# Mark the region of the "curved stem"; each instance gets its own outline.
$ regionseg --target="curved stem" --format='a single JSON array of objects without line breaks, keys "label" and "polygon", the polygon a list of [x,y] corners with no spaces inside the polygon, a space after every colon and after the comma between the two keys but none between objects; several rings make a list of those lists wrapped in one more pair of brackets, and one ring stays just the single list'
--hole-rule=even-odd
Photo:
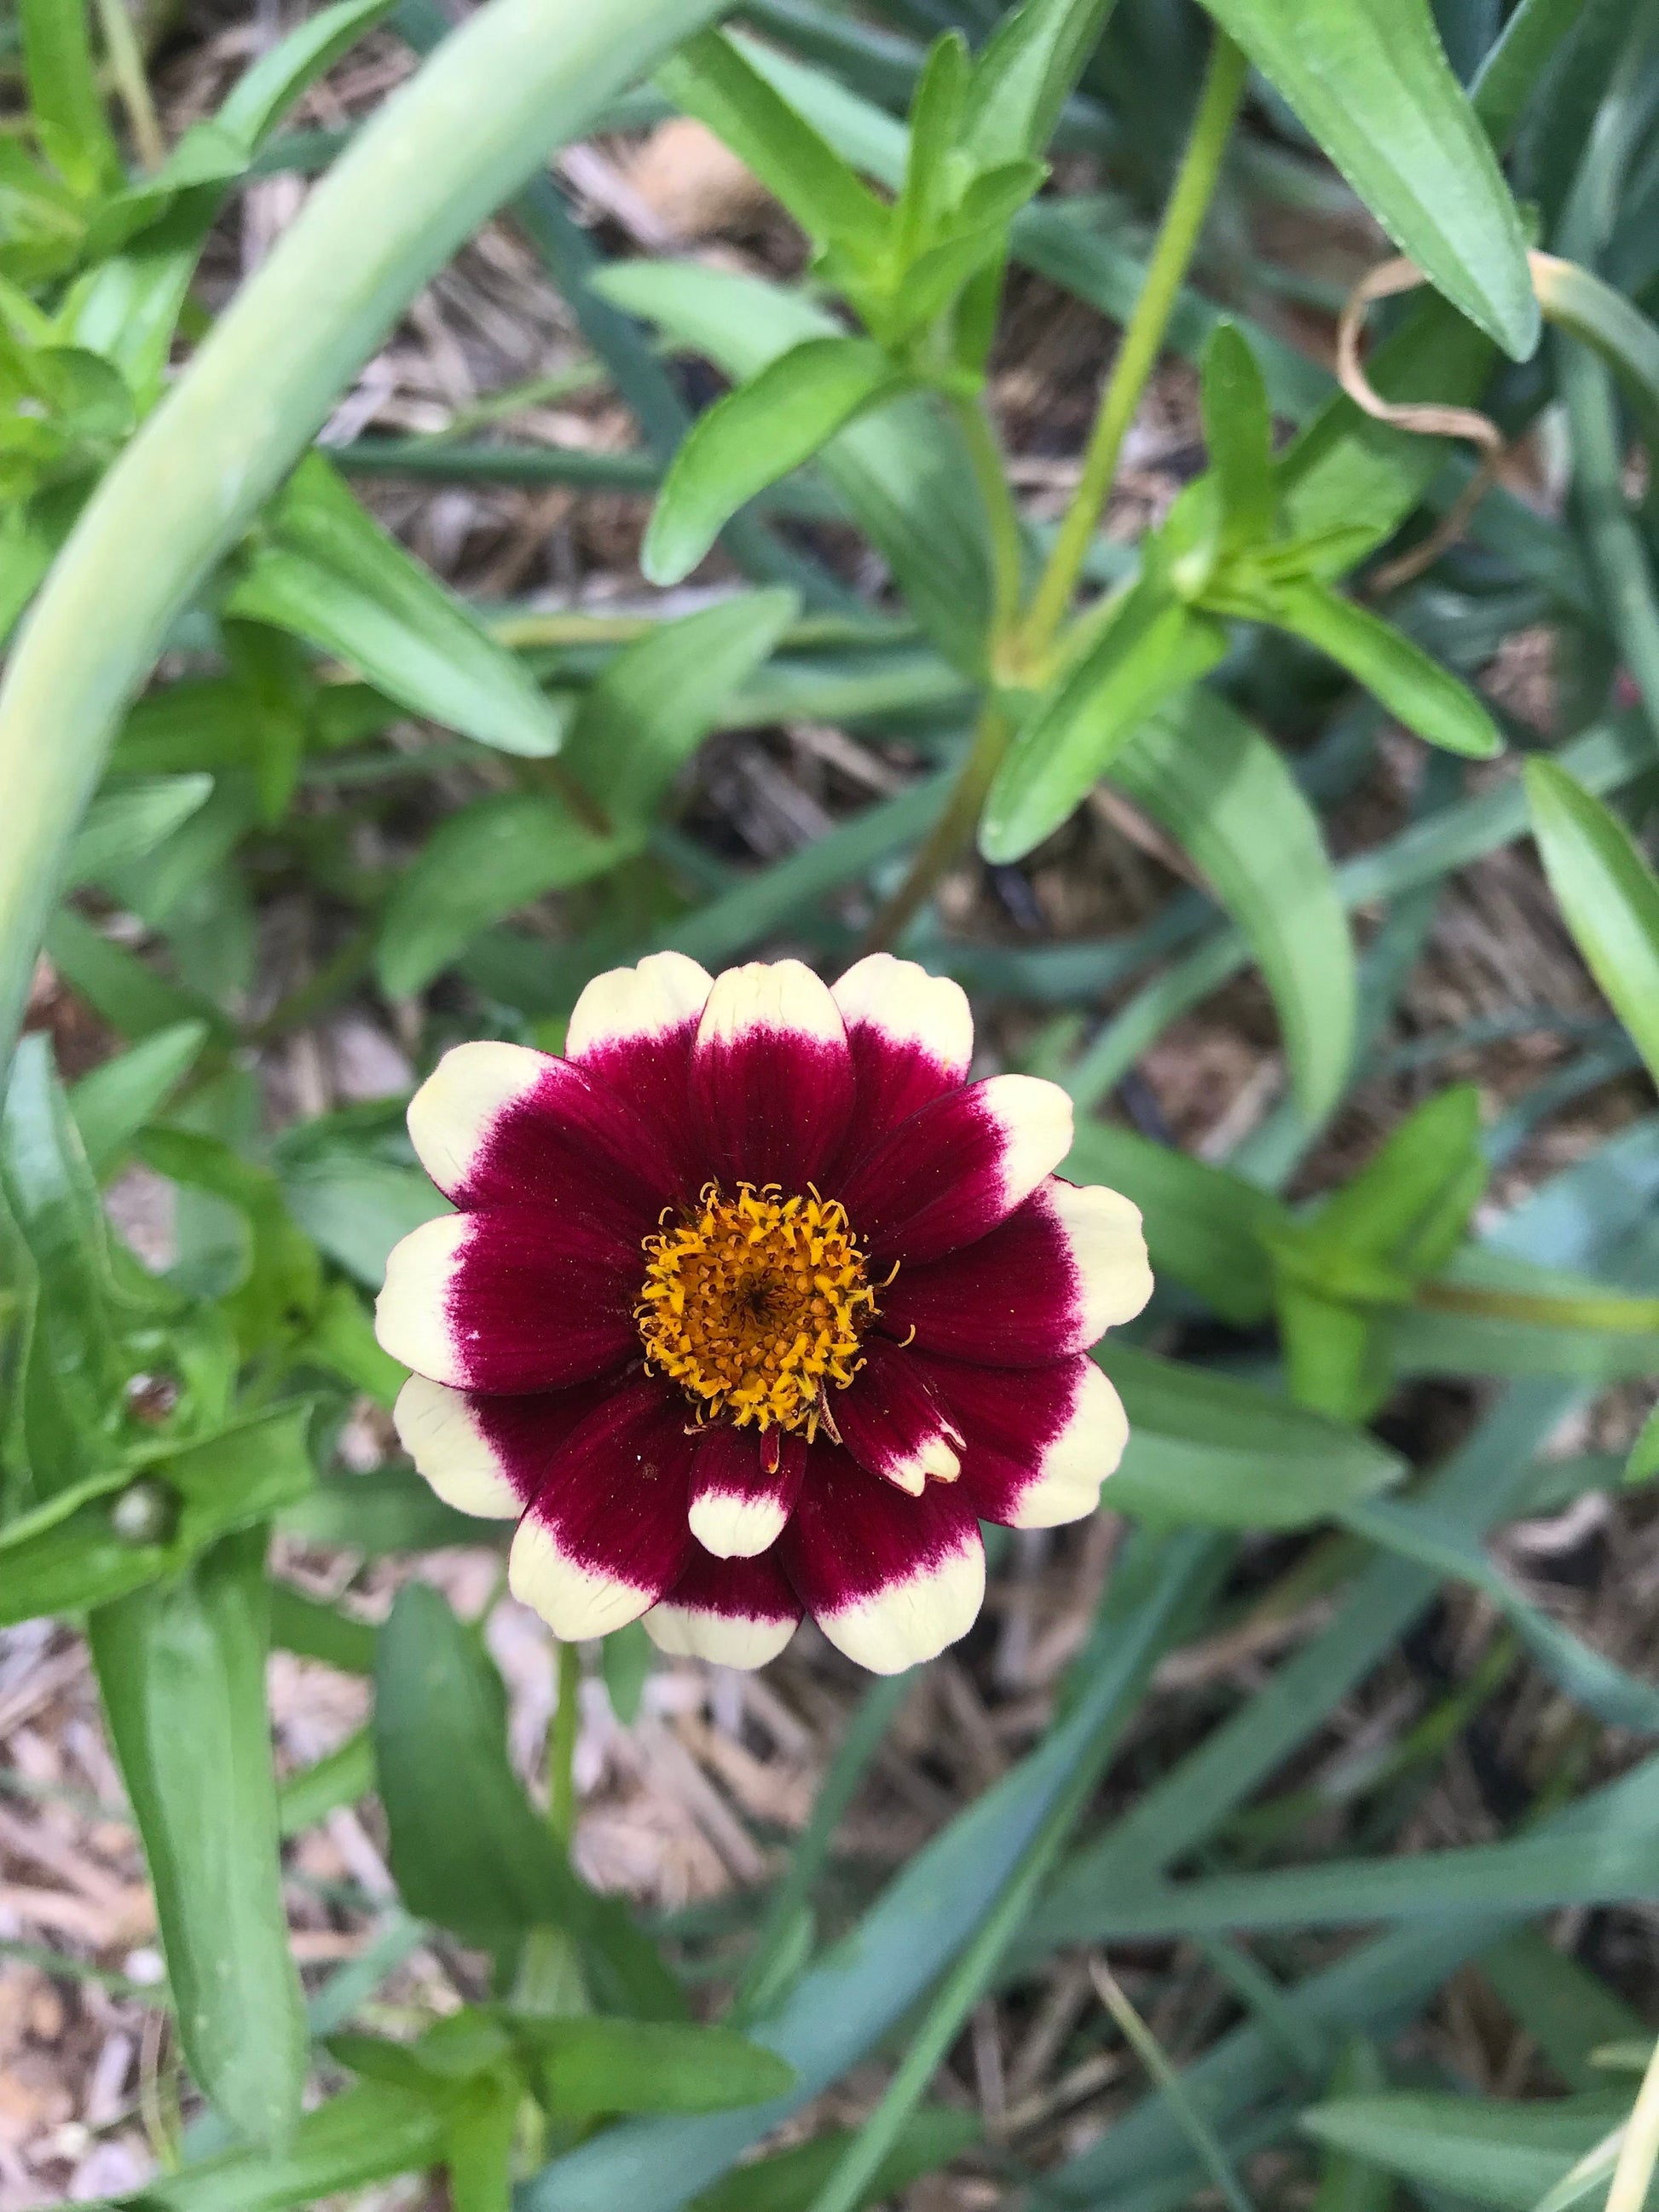
[{"label": "curved stem", "polygon": [[1077,489],[1064,518],[1031,605],[1022,642],[1026,665],[1040,664],[1066,616],[1115,473],[1121,447],[1153,367],[1219,178],[1222,161],[1242,97],[1248,66],[1243,50],[1218,29],[1193,127],[1163,219],[1144,283],[1103,392]]},{"label": "curved stem", "polygon": [[576,1645],[562,1641],[557,1645],[556,1704],[550,1721],[547,1747],[549,1788],[548,1823],[557,1840],[568,1850],[573,1839],[575,1820],[574,1756],[577,1737],[580,1691],[580,1658]]},{"label": "curved stem", "polygon": [[944,810],[917,852],[901,886],[879,910],[860,944],[860,955],[889,947],[930,896],[941,878],[969,847],[980,813],[1012,735],[1012,723],[994,696],[982,707],[973,744]]},{"label": "curved stem", "polygon": [[990,647],[990,660],[994,668],[1000,647],[1013,637],[1020,615],[1023,590],[1022,533],[997,434],[982,398],[953,398],[952,408],[964,437],[987,518],[992,553],[994,597]]}]

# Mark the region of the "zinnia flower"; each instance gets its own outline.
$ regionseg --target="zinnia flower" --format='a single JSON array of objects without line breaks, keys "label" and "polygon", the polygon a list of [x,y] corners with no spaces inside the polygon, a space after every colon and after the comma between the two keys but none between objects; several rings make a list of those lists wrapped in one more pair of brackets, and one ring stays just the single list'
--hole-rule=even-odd
[{"label": "zinnia flower", "polygon": [[663,952],[592,981],[573,1012],[563,1059],[501,1042],[454,1048],[412,1099],[408,1126],[422,1164],[458,1211],[421,1226],[392,1253],[376,1324],[384,1347],[414,1370],[395,1408],[399,1437],[436,1493],[466,1513],[515,1517],[510,1586],[567,1641],[598,1637],[640,1617],[661,1649],[754,1668],[781,1651],[805,1610],[847,1656],[874,1672],[893,1673],[933,1656],[970,1627],[984,1595],[981,1520],[1032,1528],[1090,1513],[1127,1437],[1121,1403],[1086,1348],[1144,1305],[1152,1285],[1137,1208],[1115,1192],[1056,1177],[1073,1139],[1070,1101],[1055,1085],[1013,1073],[969,1084],[972,1018],[960,987],[884,953],[860,961],[831,988],[795,960],[708,974],[684,955]]}]

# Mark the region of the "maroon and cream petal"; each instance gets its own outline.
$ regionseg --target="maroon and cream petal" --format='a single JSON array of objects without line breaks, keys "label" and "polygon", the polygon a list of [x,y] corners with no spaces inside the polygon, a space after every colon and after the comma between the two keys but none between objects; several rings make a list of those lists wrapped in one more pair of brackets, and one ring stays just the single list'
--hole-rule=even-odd
[{"label": "maroon and cream petal", "polygon": [[690,1067],[697,1025],[714,980],[696,961],[671,950],[648,956],[635,965],[597,975],[585,988],[569,1018],[565,1048],[570,1060],[620,1096],[658,1139],[673,1164],[683,1199],[693,1196],[703,1178],[696,1160],[690,1100]]},{"label": "maroon and cream petal", "polygon": [[692,1060],[693,1096],[707,1170],[729,1189],[738,1182],[778,1183],[787,1194],[802,1192],[835,1152],[848,1127],[854,1097],[852,1063],[841,1012],[821,979],[796,960],[728,969],[715,980],[701,1018]]},{"label": "maroon and cream petal", "polygon": [[1129,1435],[1127,1416],[1114,1386],[1091,1358],[1081,1355],[1036,1368],[998,1368],[932,1357],[914,1350],[903,1355],[920,1368],[939,1402],[949,1411],[963,1438],[960,1492],[980,1518],[1018,1528],[1051,1527],[1075,1521],[1096,1510],[1103,1482],[1118,1466]]},{"label": "maroon and cream petal", "polygon": [[700,1431],[691,1477],[689,1516],[690,1530],[706,1551],[721,1559],[752,1557],[769,1550],[781,1533],[799,1494],[808,1459],[805,1436],[771,1430],[763,1436],[756,1429],[721,1423]]},{"label": "maroon and cream petal", "polygon": [[843,1157],[850,1162],[910,1114],[964,1082],[972,1055],[974,1025],[966,994],[954,980],[931,975],[918,964],[880,951],[857,962],[831,988],[845,1022],[856,1083],[856,1107]]},{"label": "maroon and cream petal", "polygon": [[914,1496],[920,1496],[927,1480],[954,1482],[960,1470],[961,1437],[946,1407],[931,1393],[921,1365],[908,1353],[878,1337],[870,1337],[864,1345],[864,1362],[848,1389],[836,1393],[829,1409],[846,1447],[862,1467]]},{"label": "maroon and cream petal", "polygon": [[850,1659],[876,1674],[895,1674],[930,1659],[965,1633],[978,1614],[984,1595],[985,1560],[977,1520],[952,1489],[930,1484],[919,1498],[909,1497],[863,1469],[843,1450],[815,1443],[800,1499],[778,1547],[779,1557],[798,1595],[830,1640]]},{"label": "maroon and cream petal", "polygon": [[410,1101],[407,1124],[418,1158],[441,1191],[463,1210],[514,1204],[556,1207],[562,1217],[612,1224],[637,1241],[650,1229],[672,1192],[672,1172],[663,1146],[617,1093],[566,1060],[507,1042],[477,1041],[447,1051]]},{"label": "maroon and cream petal", "polygon": [[922,1350],[1000,1366],[1032,1367],[1086,1349],[1109,1327],[1133,1317],[1144,1306],[1153,1287],[1138,1211],[1127,1198],[1102,1186],[1076,1187],[1051,1176],[1003,1223],[974,1244],[929,1266],[904,1266],[879,1298],[879,1329],[888,1337],[913,1340]]},{"label": "maroon and cream petal", "polygon": [[803,1610],[774,1554],[721,1559],[695,1546],[686,1570],[666,1596],[643,1616],[643,1626],[658,1647],[673,1656],[691,1656],[744,1669],[757,1668],[779,1655],[794,1633]]},{"label": "maroon and cream petal", "polygon": [[513,1540],[508,1582],[514,1595],[538,1612],[562,1641],[577,1641],[601,1636],[639,1618],[680,1579],[692,1547],[685,1513],[693,1442],[685,1433],[684,1407],[679,1395],[647,1378],[634,1377],[610,1394],[556,1450]]},{"label": "maroon and cream petal", "polygon": [[1024,1075],[1005,1074],[953,1091],[915,1113],[841,1180],[836,1194],[878,1263],[895,1258],[912,1265],[939,1258],[983,1237],[1010,1214],[1054,1169],[1070,1149],[1073,1128],[1072,1101],[1058,1085]]},{"label": "maroon and cream petal", "polygon": [[496,1398],[460,1391],[413,1374],[401,1389],[392,1412],[398,1436],[416,1468],[441,1500],[459,1511],[480,1517],[517,1517],[537,1492],[552,1457],[575,1427],[619,1383],[611,1377],[561,1390]]},{"label": "maroon and cream petal", "polygon": [[556,1389],[591,1378],[617,1366],[639,1347],[632,1312],[641,1267],[637,1247],[562,1214],[526,1207],[441,1216],[422,1225],[393,1249],[376,1308],[376,1334],[386,1351],[422,1376],[460,1389],[514,1394]]}]

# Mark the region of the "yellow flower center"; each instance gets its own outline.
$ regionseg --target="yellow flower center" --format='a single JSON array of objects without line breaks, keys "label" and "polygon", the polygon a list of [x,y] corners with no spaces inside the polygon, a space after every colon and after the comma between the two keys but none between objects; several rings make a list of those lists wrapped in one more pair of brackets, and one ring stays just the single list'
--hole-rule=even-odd
[{"label": "yellow flower center", "polygon": [[713,1182],[702,1188],[697,1213],[644,1240],[647,1267],[635,1316],[648,1366],[678,1382],[697,1403],[698,1419],[724,1415],[738,1425],[815,1432],[820,1419],[834,1435],[827,1386],[847,1387],[858,1370],[860,1331],[876,1310],[863,1253],[840,1202],[810,1194],[781,1197],[778,1186],[741,1183],[729,1198]]}]

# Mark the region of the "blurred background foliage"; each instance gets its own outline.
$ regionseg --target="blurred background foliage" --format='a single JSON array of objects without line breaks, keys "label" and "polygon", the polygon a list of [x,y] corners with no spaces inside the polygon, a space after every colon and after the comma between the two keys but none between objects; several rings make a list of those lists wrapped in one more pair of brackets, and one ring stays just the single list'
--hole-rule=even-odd
[{"label": "blurred background foliage", "polygon": [[[91,2197],[213,2212],[335,2198],[556,2212],[1211,2203],[1636,2212],[1654,2168],[1659,1425],[1659,644],[1650,438],[1659,413],[1659,12],[1644,0],[1026,0],[491,2],[453,41],[436,0],[300,7],[13,0],[0,21],[0,995],[21,1022],[0,1134],[0,2206]],[[1144,1209],[1159,1292],[1103,1352],[1134,1430],[1097,1522],[1006,1542],[980,1627],[919,1679],[864,1685],[810,1632],[759,1681],[657,1663],[637,1629],[558,1659],[504,1595],[497,1532],[441,1507],[398,1456],[368,1304],[392,1243],[440,1206],[403,1133],[407,1093],[448,1043],[483,1034],[554,1049],[591,974],[668,945],[712,965],[787,950],[833,969],[875,940],[961,979],[975,1000],[982,1062],[1062,1082],[1079,1112],[1070,1174],[1121,1188]],[[1370,310],[1364,374],[1334,374],[1359,282],[1396,251],[1413,266]]]}]

